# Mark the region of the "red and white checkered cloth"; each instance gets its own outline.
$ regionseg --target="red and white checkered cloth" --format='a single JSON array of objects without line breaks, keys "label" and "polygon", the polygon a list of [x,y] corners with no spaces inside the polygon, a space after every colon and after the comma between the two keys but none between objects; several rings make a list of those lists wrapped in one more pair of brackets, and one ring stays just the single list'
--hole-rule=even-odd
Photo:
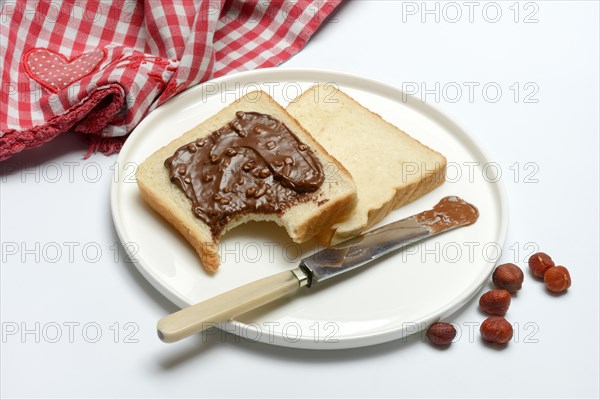
[{"label": "red and white checkered cloth", "polygon": [[193,85],[233,72],[278,65],[299,51],[341,0],[254,1],[232,0],[145,0],[40,1],[5,0],[0,3],[0,46],[2,61],[2,98],[0,102],[0,161],[24,149],[38,146],[67,131],[81,132],[91,142],[90,153],[97,150],[107,153],[118,151],[127,135],[147,113],[174,95]]}]

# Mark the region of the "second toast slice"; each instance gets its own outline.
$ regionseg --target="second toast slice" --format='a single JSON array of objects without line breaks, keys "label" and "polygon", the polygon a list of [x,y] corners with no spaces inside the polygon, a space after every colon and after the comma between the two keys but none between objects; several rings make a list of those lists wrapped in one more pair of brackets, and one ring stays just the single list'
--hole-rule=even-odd
[{"label": "second toast slice", "polygon": [[311,87],[288,105],[287,111],[312,133],[316,140],[347,168],[352,175],[357,186],[358,200],[356,208],[344,219],[319,234],[320,241],[326,244],[335,244],[359,234],[383,219],[391,211],[424,195],[442,184],[445,180],[446,160],[444,156],[424,145],[360,104],[332,84],[321,84]]}]

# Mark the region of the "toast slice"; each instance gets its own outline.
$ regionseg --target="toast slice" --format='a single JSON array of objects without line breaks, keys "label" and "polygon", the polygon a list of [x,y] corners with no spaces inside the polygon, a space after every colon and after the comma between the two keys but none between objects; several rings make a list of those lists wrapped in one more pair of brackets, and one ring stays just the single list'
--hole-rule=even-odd
[{"label": "toast slice", "polygon": [[[154,153],[140,165],[136,174],[137,182],[143,199],[157,212],[182,234],[197,252],[205,269],[211,272],[216,271],[220,263],[218,244],[221,237],[229,230],[248,221],[272,221],[284,227],[294,242],[300,243],[306,241],[347,215],[356,205],[356,187],[349,172],[336,160],[281,106],[265,92],[257,91],[243,96],[213,116]],[[178,151],[185,151],[191,143],[211,143],[210,155],[215,154],[219,145],[216,138],[223,140],[218,132],[229,129],[228,134],[236,141],[235,132],[241,137],[260,141],[260,128],[249,134],[243,134],[235,128],[233,121],[248,115],[262,115],[280,121],[303,145],[291,141],[293,147],[287,148],[304,150],[295,164],[300,164],[308,152],[322,165],[323,179],[319,187],[310,192],[292,193],[292,198],[283,208],[270,212],[254,211],[243,202],[254,201],[249,197],[258,198],[258,194],[252,191],[252,196],[243,188],[237,186],[225,195],[237,202],[242,202],[244,210],[227,216],[224,223],[217,228],[196,215],[198,203],[193,207],[194,202],[186,193],[175,172],[168,169],[166,161]],[[260,171],[242,169],[244,159],[234,159],[230,153],[223,153],[221,159],[229,158],[227,164],[213,160],[213,165],[209,162],[202,166],[229,168],[228,172],[246,177],[248,182],[258,182]],[[268,184],[260,184],[269,188],[262,198],[274,200],[273,190],[279,188],[280,182],[275,180],[285,178],[281,175],[277,178],[272,165],[262,165],[271,168],[272,181]],[[202,196],[208,193],[208,199],[219,198],[203,185],[200,191],[193,186],[194,193]],[[285,157],[283,144],[278,142],[278,147],[270,153],[270,157]],[[254,157],[258,164],[263,159],[245,148],[238,148],[238,153]],[[222,191],[222,185],[229,184],[224,172],[214,188]],[[328,169],[333,169],[337,172],[333,178],[326,176]],[[262,153],[269,153],[263,142]],[[196,147],[199,153],[208,147]],[[213,218],[223,217],[214,211]],[[220,146],[226,150],[230,151],[231,146]],[[194,170],[190,164],[188,171]]]},{"label": "toast slice", "polygon": [[359,234],[383,219],[391,211],[419,198],[442,184],[445,180],[446,160],[444,156],[429,148],[363,106],[331,84],[320,84],[312,87],[290,103],[286,110],[307,129],[319,143],[347,168],[352,175],[357,186],[358,200],[356,208],[343,220],[320,233],[318,237],[319,241],[325,244],[334,244]]}]

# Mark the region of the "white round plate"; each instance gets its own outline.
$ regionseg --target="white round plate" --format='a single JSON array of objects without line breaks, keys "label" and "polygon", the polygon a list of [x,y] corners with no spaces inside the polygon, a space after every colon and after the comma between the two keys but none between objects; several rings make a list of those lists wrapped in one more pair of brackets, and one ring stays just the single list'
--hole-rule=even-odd
[{"label": "white round plate", "polygon": [[[397,339],[421,330],[434,321],[448,316],[460,308],[486,283],[500,254],[507,230],[507,203],[502,184],[497,178],[497,164],[491,163],[478,146],[456,123],[430,105],[422,102],[385,83],[349,74],[330,71],[276,68],[246,72],[220,78],[185,91],[148,115],[131,134],[120,154],[111,196],[113,218],[120,239],[141,273],[158,291],[180,307],[191,305],[254,280],[297,266],[299,259],[312,251],[313,244],[297,245],[291,242],[283,229],[271,223],[249,223],[226,234],[220,246],[222,265],[216,274],[210,275],[203,270],[196,254],[183,238],[144,203],[139,194],[134,175],[136,166],[156,150],[220,110],[239,96],[260,88],[267,92],[284,106],[304,90],[317,82],[333,83],[362,104],[423,143],[444,154],[448,161],[447,181],[437,189],[414,202],[391,213],[379,226],[432,207],[443,196],[457,195],[477,206],[481,212],[477,224],[446,233],[386,257],[366,267],[311,289],[304,289],[297,295],[225,323],[220,328],[250,340],[297,348],[334,349],[366,346]],[[206,334],[220,334],[216,328]]]}]

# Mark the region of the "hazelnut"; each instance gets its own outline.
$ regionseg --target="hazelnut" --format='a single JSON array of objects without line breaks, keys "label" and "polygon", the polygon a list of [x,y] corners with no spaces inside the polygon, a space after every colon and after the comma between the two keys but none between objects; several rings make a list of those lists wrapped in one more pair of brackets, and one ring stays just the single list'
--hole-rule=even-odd
[{"label": "hazelnut", "polygon": [[515,293],[521,289],[524,278],[523,271],[516,265],[511,263],[507,263],[501,265],[496,268],[492,276],[492,279],[495,286],[500,289],[505,289],[511,293]]},{"label": "hazelnut", "polygon": [[243,171],[245,171],[247,172],[251,170],[255,167],[255,162],[251,160],[247,162],[242,166]]},{"label": "hazelnut", "polygon": [[543,279],[545,271],[549,268],[554,267],[555,265],[550,256],[542,252],[539,252],[532,255],[529,259],[528,263],[530,269],[532,273],[536,278]]},{"label": "hazelnut", "polygon": [[244,132],[242,125],[237,121],[233,121],[230,123],[230,127],[237,132],[240,133]]},{"label": "hazelnut", "polygon": [[455,337],[457,332],[455,328],[451,323],[438,322],[431,325],[426,332],[426,336],[431,343],[438,346],[442,346],[449,345],[453,341]]},{"label": "hazelnut", "polygon": [[556,266],[550,268],[546,270],[544,277],[544,282],[548,290],[554,293],[560,293],[566,291],[571,285],[571,278],[569,273],[567,269],[563,266]]},{"label": "hazelnut", "polygon": [[258,187],[254,195],[255,198],[259,198],[266,194],[266,193],[268,189],[265,185],[261,185],[263,186]]},{"label": "hazelnut", "polygon": [[480,309],[484,312],[491,315],[501,316],[505,315],[510,305],[511,301],[511,297],[509,292],[505,290],[501,289],[499,290],[492,290],[485,293],[481,296],[479,301]]},{"label": "hazelnut", "polygon": [[501,317],[491,317],[484,320],[480,328],[480,334],[484,340],[491,343],[502,344],[508,343],[512,339],[513,333],[513,329],[511,325],[505,318]]},{"label": "hazelnut", "polygon": [[258,173],[258,177],[263,179],[269,177],[270,175],[270,170],[267,168],[262,168]]}]

